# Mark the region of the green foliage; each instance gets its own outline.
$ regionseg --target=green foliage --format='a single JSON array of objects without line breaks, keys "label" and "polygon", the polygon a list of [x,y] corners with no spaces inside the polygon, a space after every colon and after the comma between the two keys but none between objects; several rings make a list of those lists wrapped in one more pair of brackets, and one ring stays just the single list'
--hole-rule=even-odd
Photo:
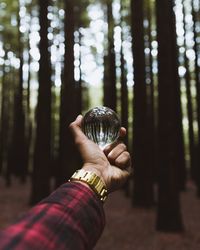
[{"label": "green foliage", "polygon": [[12,50],[14,52],[17,50],[18,46],[17,36],[18,32],[17,27],[17,20],[18,6],[18,2],[16,1],[6,0],[0,4],[1,11],[0,12],[0,18],[1,22],[0,35],[4,44],[4,48],[8,50]]}]

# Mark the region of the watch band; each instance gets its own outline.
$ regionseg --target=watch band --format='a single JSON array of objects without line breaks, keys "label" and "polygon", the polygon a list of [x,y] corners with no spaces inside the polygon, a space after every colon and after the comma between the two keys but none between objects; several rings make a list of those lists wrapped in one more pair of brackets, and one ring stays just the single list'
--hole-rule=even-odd
[{"label": "watch band", "polygon": [[88,184],[93,191],[97,194],[102,202],[103,202],[106,200],[108,191],[107,192],[106,186],[99,176],[95,174],[95,173],[91,171],[87,171],[83,169],[79,169],[81,170],[77,170],[72,176],[69,181],[81,181]]}]

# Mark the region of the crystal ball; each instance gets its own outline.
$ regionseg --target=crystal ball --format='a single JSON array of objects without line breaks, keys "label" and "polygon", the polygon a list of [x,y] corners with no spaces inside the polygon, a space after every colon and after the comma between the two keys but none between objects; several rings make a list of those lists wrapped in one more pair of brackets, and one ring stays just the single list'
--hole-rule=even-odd
[{"label": "crystal ball", "polygon": [[82,127],[82,129],[86,136],[91,140],[98,144],[101,149],[105,148],[108,145],[116,141],[119,136],[120,126],[121,128],[121,123],[119,118],[117,114],[111,109],[107,107],[101,106],[103,107],[96,107],[88,111],[83,118]]}]

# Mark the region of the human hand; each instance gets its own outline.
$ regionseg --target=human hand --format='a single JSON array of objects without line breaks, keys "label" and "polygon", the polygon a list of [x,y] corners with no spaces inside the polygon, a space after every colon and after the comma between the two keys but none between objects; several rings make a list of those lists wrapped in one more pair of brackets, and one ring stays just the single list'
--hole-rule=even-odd
[{"label": "human hand", "polygon": [[[96,174],[103,180],[109,192],[113,191],[121,187],[127,180],[130,175],[131,169],[131,159],[126,147],[122,142],[118,141],[108,146],[102,151],[97,144],[87,138],[81,129],[82,116],[81,115],[76,118],[76,120],[70,124],[70,128],[74,137],[75,143],[79,151],[83,161],[83,169],[94,172]],[[126,134],[126,129],[121,127],[120,132],[120,137],[124,137]]]}]

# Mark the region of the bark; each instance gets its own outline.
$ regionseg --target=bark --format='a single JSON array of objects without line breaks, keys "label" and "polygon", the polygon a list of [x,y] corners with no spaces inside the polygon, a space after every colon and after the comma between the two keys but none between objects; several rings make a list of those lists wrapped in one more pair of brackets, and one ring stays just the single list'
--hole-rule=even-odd
[{"label": "bark", "polygon": [[46,1],[39,0],[39,5],[40,35],[40,42],[39,46],[40,52],[40,57],[39,80],[38,101],[36,113],[36,119],[37,123],[36,130],[35,146],[34,155],[34,167],[33,172],[32,187],[31,202],[33,205],[48,195],[50,191],[50,182],[49,184],[50,177],[49,170],[50,166],[51,144],[51,80],[50,78],[51,74],[51,70],[49,54],[48,49],[48,41],[47,37],[48,31],[48,21],[47,17],[49,2],[48,0]]},{"label": "bark", "polygon": [[74,33],[75,29],[74,10],[74,5],[73,1],[67,0],[65,3],[65,52],[64,71],[63,80],[61,88],[61,98],[60,121],[60,143],[59,141],[60,147],[60,160],[58,173],[57,178],[57,185],[59,185],[65,181],[70,178],[76,168],[76,158],[77,158],[72,136],[68,128],[69,124],[75,119],[77,114],[76,111],[76,102],[75,104],[76,96],[75,86],[74,71]]},{"label": "bark", "polygon": [[[125,138],[125,144],[128,146],[128,108],[128,90],[126,74],[127,74],[126,69],[126,62],[124,56],[123,47],[121,44],[120,57],[120,62],[121,76],[120,80],[121,84],[121,120],[122,126],[124,126],[127,130],[127,135]],[[123,36],[123,19],[122,15],[123,11],[123,0],[121,0],[121,25],[122,29],[121,34],[121,42],[122,44],[124,39]]]},{"label": "bark", "polygon": [[18,50],[20,62],[19,75],[19,77],[15,91],[14,98],[14,110],[13,131],[13,135],[12,140],[9,151],[9,157],[8,164],[10,165],[9,167],[15,175],[19,176],[22,182],[25,182],[27,171],[27,163],[26,159],[27,157],[26,153],[27,149],[26,148],[25,125],[25,115],[23,103],[23,68],[24,63],[23,56],[23,48],[21,38],[21,33],[19,29],[20,27],[20,18],[19,14],[20,8],[20,3],[19,2],[18,15]]},{"label": "bark", "polygon": [[78,82],[76,84],[76,97],[77,103],[76,101],[77,105],[77,113],[79,114],[81,113],[83,108],[82,105],[83,107],[83,102],[82,87],[82,79],[81,64],[81,53],[82,39],[82,35],[80,31],[79,32],[79,42],[80,50],[79,61],[80,65],[79,68],[80,74],[80,78]]},{"label": "bark", "polygon": [[147,118],[147,99],[145,77],[145,66],[144,43],[143,12],[144,10],[143,5],[143,1],[131,0],[132,22],[132,26],[133,48],[134,70],[134,83],[133,124],[133,148],[134,156],[133,160],[134,168],[134,181],[133,204],[142,207],[149,207],[154,204],[153,195],[153,183],[152,168],[148,166],[148,152],[150,145],[147,144],[147,133],[148,129]]},{"label": "bark", "polygon": [[199,54],[197,38],[198,38],[197,30],[197,21],[198,23],[197,16],[198,15],[195,11],[194,7],[194,3],[192,0],[192,13],[194,25],[193,24],[194,42],[195,59],[195,76],[196,86],[196,90],[197,96],[196,94],[197,108],[197,117],[198,129],[198,133],[197,137],[198,137],[195,155],[196,163],[194,172],[196,184],[197,186],[197,195],[200,199],[200,71],[198,63],[198,54]]},{"label": "bark", "polygon": [[116,93],[116,78],[115,59],[114,40],[114,20],[112,10],[112,2],[113,1],[109,0],[107,2],[107,13],[108,33],[108,51],[104,61],[105,61],[104,65],[105,69],[104,74],[104,105],[116,111],[116,104],[117,100]]},{"label": "bark", "polygon": [[[5,63],[3,66],[2,72],[3,71],[2,83],[1,96],[1,112],[0,129],[0,166],[0,174],[1,174],[4,168],[5,158],[6,140],[6,134],[8,123],[8,121],[6,109],[7,91],[6,84],[6,80]],[[7,51],[5,51],[4,62],[7,58]]]},{"label": "bark", "polygon": [[[129,132],[128,127],[128,113],[129,115],[128,108],[128,90],[126,74],[126,62],[124,57],[123,46],[121,45],[120,56],[120,62],[121,76],[120,80],[121,84],[121,122],[122,126],[126,128],[127,134],[126,132],[126,137],[124,138],[124,142],[129,148],[128,134]],[[120,8],[121,14],[121,21],[120,19],[121,25],[121,29],[122,27],[121,34],[121,43],[122,44],[124,39],[123,36],[123,15],[122,17],[123,9],[123,0],[121,0],[120,5],[121,3],[121,10]],[[129,181],[127,181],[127,182],[124,186],[124,190],[126,195],[129,196],[130,194],[129,185]]]},{"label": "bark", "polygon": [[146,6],[146,17],[148,21],[148,25],[147,29],[146,34],[148,37],[148,46],[150,50],[147,60],[148,61],[147,66],[148,71],[146,73],[149,82],[147,84],[147,114],[148,124],[149,124],[147,128],[148,129],[147,134],[147,144],[150,145],[150,146],[147,152],[149,161],[148,162],[149,167],[152,169],[153,177],[152,175],[153,180],[157,180],[157,171],[156,150],[156,145],[157,137],[155,121],[155,110],[154,106],[155,106],[154,94],[155,90],[154,86],[155,84],[153,75],[153,71],[152,64],[153,66],[152,49],[152,37],[151,33],[152,29],[152,20],[153,12],[152,7],[150,2],[147,2],[145,8]]},{"label": "bark", "polygon": [[183,151],[183,146],[181,124],[180,85],[178,71],[176,38],[175,21],[175,16],[173,10],[173,5],[172,1],[164,0],[156,0],[157,22],[158,55],[158,78],[159,100],[158,98],[159,105],[158,116],[159,157],[158,194],[157,228],[157,230],[164,231],[183,231],[183,225],[180,207],[180,199],[179,195],[180,191],[180,174],[184,166]]},{"label": "bark", "polygon": [[186,69],[185,77],[186,87],[187,105],[187,110],[189,129],[189,144],[190,162],[190,170],[191,176],[194,180],[195,176],[195,149],[194,138],[193,119],[193,109],[192,105],[191,86],[191,78],[189,66],[189,60],[186,54],[187,50],[186,37],[186,31],[185,14],[185,10],[184,1],[183,4],[183,8],[184,22],[183,20],[185,33],[184,40],[185,53],[184,56],[184,65]]}]

